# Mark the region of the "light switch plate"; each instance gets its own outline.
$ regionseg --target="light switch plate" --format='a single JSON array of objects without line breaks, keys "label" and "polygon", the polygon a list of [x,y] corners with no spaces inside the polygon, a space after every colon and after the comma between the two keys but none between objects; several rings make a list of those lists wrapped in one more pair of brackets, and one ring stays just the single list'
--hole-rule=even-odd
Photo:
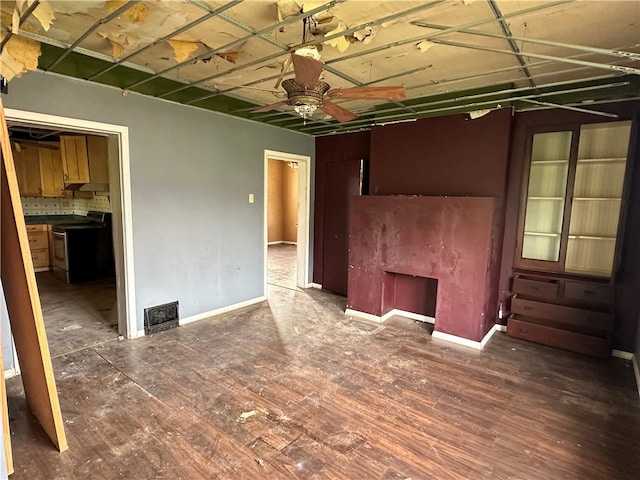
[{"label": "light switch plate", "polygon": [[254,203],[254,194],[252,193],[249,194],[249,200],[248,198],[249,203]]}]

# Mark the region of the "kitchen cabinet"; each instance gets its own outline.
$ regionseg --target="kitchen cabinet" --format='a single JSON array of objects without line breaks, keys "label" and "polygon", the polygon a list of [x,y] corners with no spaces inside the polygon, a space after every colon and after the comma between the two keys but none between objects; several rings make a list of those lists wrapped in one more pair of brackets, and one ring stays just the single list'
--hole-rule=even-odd
[{"label": "kitchen cabinet", "polygon": [[511,314],[508,321],[507,333],[514,336],[570,350],[602,357],[610,355],[610,339],[615,323],[615,277],[620,247],[618,240],[621,236],[620,220],[624,203],[631,120],[572,126],[560,131],[532,131],[527,148],[529,160],[523,185],[518,242],[512,283]]},{"label": "kitchen cabinet", "polygon": [[86,136],[78,135],[60,135],[60,144],[64,177],[64,184],[69,185],[90,182],[88,153]]},{"label": "kitchen cabinet", "polygon": [[87,144],[89,164],[89,175],[92,184],[109,184],[108,159],[108,141],[107,137],[93,136],[87,136]]},{"label": "kitchen cabinet", "polygon": [[41,185],[41,196],[46,197],[64,197],[65,195],[61,154],[59,150],[39,148],[39,165]]},{"label": "kitchen cabinet", "polygon": [[19,190],[21,196],[39,196],[41,193],[41,178],[39,160],[39,148],[29,145],[20,145],[19,149],[14,147],[13,154],[17,177]]},{"label": "kitchen cabinet", "polygon": [[26,226],[29,245],[34,268],[35,271],[45,271],[49,270],[50,263],[49,252],[49,226],[45,224],[38,225],[28,225]]}]

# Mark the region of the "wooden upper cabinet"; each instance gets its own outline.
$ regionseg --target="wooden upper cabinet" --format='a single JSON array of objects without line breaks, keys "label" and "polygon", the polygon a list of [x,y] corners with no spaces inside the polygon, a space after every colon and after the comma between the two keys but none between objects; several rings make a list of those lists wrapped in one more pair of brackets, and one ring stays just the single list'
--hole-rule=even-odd
[{"label": "wooden upper cabinet", "polygon": [[518,267],[553,272],[567,273],[597,277],[611,277],[614,272],[621,211],[631,128],[631,121],[622,121],[578,126],[562,131],[533,133],[528,144],[529,162],[524,187],[517,262]]},{"label": "wooden upper cabinet", "polygon": [[41,196],[41,178],[39,160],[39,148],[29,145],[20,145],[20,151],[14,148],[13,153],[20,194],[22,196]]},{"label": "wooden upper cabinet", "polygon": [[107,137],[103,137],[90,135],[91,136],[87,136],[87,144],[89,163],[89,168],[91,183],[107,184],[109,183],[108,162],[108,141]]},{"label": "wooden upper cabinet", "polygon": [[66,185],[70,184],[85,183],[90,182],[88,153],[87,152],[87,141],[85,136],[75,135],[70,136],[60,136],[60,144],[64,177],[64,182]]},{"label": "wooden upper cabinet", "polygon": [[63,177],[63,171],[61,154],[59,150],[39,148],[39,163],[41,182],[41,196],[46,197],[61,197],[65,196]]}]

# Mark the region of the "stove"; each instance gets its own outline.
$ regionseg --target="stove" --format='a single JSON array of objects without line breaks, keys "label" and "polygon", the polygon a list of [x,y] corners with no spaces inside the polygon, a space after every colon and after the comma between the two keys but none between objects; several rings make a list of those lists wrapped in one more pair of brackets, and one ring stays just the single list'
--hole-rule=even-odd
[{"label": "stove", "polygon": [[115,271],[114,264],[111,219],[111,214],[102,212],[89,212],[86,218],[69,223],[52,225],[53,241],[53,272],[56,277],[69,283],[89,281],[113,276]]}]

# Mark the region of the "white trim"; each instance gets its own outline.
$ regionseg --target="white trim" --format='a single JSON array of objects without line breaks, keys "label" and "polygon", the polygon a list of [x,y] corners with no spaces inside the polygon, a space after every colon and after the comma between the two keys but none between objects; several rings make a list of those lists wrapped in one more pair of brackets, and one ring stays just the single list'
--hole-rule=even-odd
[{"label": "white trim", "polygon": [[495,326],[496,331],[505,332],[507,332],[507,325],[500,324],[496,323]]},{"label": "white trim", "polygon": [[263,296],[258,297],[241,302],[224,307],[219,308],[211,311],[198,314],[188,317],[179,320],[179,325],[181,326],[197,321],[218,315],[232,311],[241,308],[265,301],[267,297]]},{"label": "white trim", "polygon": [[138,336],[136,317],[135,284],[133,248],[133,233],[131,203],[131,191],[129,141],[129,130],[127,126],[111,124],[86,120],[12,109],[4,109],[7,121],[49,127],[62,130],[115,135],[119,138],[119,182],[114,189],[113,182],[110,188],[112,192],[120,192],[121,221],[122,237],[122,246],[118,242],[114,245],[116,257],[122,256],[123,260],[123,272],[118,272],[119,268],[117,263],[116,267],[119,278],[118,303],[123,302],[122,311],[125,317],[124,321],[119,324],[119,333],[128,338],[134,338]]},{"label": "white trim", "polygon": [[359,311],[346,308],[345,311],[345,315],[353,317],[360,318],[378,323],[382,323],[384,321],[382,317],[371,314],[364,312]]},{"label": "white trim", "polygon": [[633,353],[619,350],[613,349],[611,353],[611,357],[619,358],[627,360],[631,360],[635,357]]},{"label": "white trim", "polygon": [[435,324],[435,318],[415,313],[397,309],[393,309],[386,313],[382,316],[378,316],[371,314],[347,308],[345,311],[345,315],[361,318],[379,323],[382,323],[391,317],[396,315],[408,318],[414,320],[428,323]]},{"label": "white trim", "polygon": [[638,364],[638,360],[637,356],[634,355],[631,360],[635,376],[636,386],[637,386],[639,397],[640,395],[640,368]]},{"label": "white trim", "polygon": [[298,200],[297,231],[297,273],[296,286],[300,288],[307,288],[309,275],[310,239],[310,223],[311,157],[309,156],[276,151],[264,149],[264,176],[263,181],[264,185],[263,212],[264,257],[263,274],[263,296],[267,296],[268,246],[268,164],[269,159],[284,161],[296,161],[298,165]]},{"label": "white trim", "polygon": [[293,245],[297,245],[297,242],[285,241],[275,241],[271,242],[267,242],[268,246],[282,244]]},{"label": "white trim", "polygon": [[4,378],[7,379],[14,377],[20,374],[20,372],[14,368],[11,368],[4,371]]},{"label": "white trim", "polygon": [[483,350],[489,340],[497,330],[495,323],[489,331],[480,342],[475,341],[464,338],[435,330],[434,330],[432,334],[432,338],[442,340],[453,343],[472,348],[478,350]]},{"label": "white trim", "polygon": [[408,318],[414,320],[432,324],[435,324],[435,318],[429,316],[418,314],[413,312],[405,311],[398,309],[393,309],[382,317],[383,321],[384,321],[393,316],[396,315]]},{"label": "white trim", "polygon": [[309,284],[310,288],[313,288],[321,290],[323,285],[316,283],[313,282]]}]

